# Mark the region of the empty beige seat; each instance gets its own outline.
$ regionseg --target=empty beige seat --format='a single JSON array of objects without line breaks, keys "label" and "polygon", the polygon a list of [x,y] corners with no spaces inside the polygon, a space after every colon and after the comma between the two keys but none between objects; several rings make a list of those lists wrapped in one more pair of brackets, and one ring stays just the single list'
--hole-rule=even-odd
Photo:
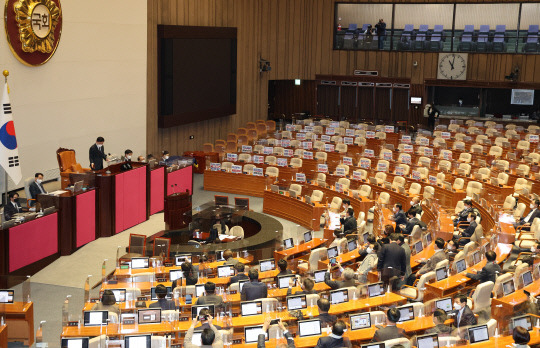
[{"label": "empty beige seat", "polygon": [[502,147],[494,145],[493,147],[492,145],[489,151],[489,154],[490,156],[501,157],[503,153],[503,151]]},{"label": "empty beige seat", "polygon": [[505,132],[505,137],[511,139],[519,134],[513,129],[510,129]]},{"label": "empty beige seat", "polygon": [[529,133],[530,133],[534,134],[540,130],[540,126],[534,125],[529,125],[527,129]]},{"label": "empty beige seat", "polygon": [[439,159],[443,159],[450,160],[452,159],[453,154],[451,150],[440,150],[439,155]]},{"label": "empty beige seat", "polygon": [[471,153],[483,153],[484,150],[482,145],[476,144],[472,144],[470,148]]},{"label": "empty beige seat", "polygon": [[400,153],[398,157],[398,161],[401,163],[405,163],[407,164],[411,163],[411,155],[407,153]]},{"label": "empty beige seat", "polygon": [[509,170],[509,162],[505,160],[496,160],[495,163],[495,167],[499,169],[500,167],[500,170],[504,170],[505,171]]},{"label": "empty beige seat", "polygon": [[345,128],[343,127],[339,127],[335,128],[335,133],[339,135],[344,136],[346,132]]},{"label": "empty beige seat", "polygon": [[366,144],[365,134],[364,137],[359,137],[361,136],[356,137],[354,141],[354,144],[358,146],[365,146]]},{"label": "empty beige seat", "polygon": [[384,166],[384,169],[380,169],[386,172],[389,170],[390,166],[390,165],[389,161],[385,160],[379,160],[377,166],[377,170],[379,170],[379,168],[383,168]]},{"label": "empty beige seat", "polygon": [[422,156],[418,158],[417,165],[419,166],[430,167],[431,165],[431,159],[427,157],[423,156]]},{"label": "empty beige seat", "polygon": [[299,158],[303,158],[305,150],[300,148],[296,148],[294,152],[294,156]]},{"label": "empty beige seat", "polygon": [[342,199],[339,197],[334,197],[331,202],[330,205],[330,210],[337,213],[341,211],[342,203]]},{"label": "empty beige seat", "polygon": [[384,140],[386,139],[386,133],[384,132],[376,132],[375,136],[377,139]]},{"label": "empty beige seat", "polygon": [[324,149],[325,143],[321,141],[315,141],[313,145],[313,147],[314,149],[323,151]]},{"label": "empty beige seat", "polygon": [[475,181],[469,181],[467,185],[466,191],[466,195],[469,197],[472,197],[474,193],[475,194],[481,195],[483,187],[482,183]]},{"label": "empty beige seat", "polygon": [[253,170],[255,167],[255,165],[253,164],[245,164],[243,167],[243,172],[247,174],[251,175],[253,174]]},{"label": "empty beige seat", "polygon": [[499,186],[500,185],[502,185],[504,186],[508,184],[509,176],[507,173],[501,172],[500,172],[497,177]]},{"label": "empty beige seat", "polygon": [[447,181],[446,180],[446,178],[445,173],[441,172],[440,172],[436,174],[437,181],[437,185],[441,185],[442,187],[443,182]]},{"label": "empty beige seat", "polygon": [[515,130],[517,126],[514,124],[510,124],[512,123],[508,124],[505,126],[506,129],[511,130]]},{"label": "empty beige seat", "polygon": [[276,167],[267,167],[265,173],[267,176],[274,177],[278,177],[279,175],[279,169]]},{"label": "empty beige seat", "polygon": [[221,169],[226,171],[227,172],[231,172],[233,163],[231,162],[222,162],[221,165]]},{"label": "empty beige seat", "polygon": [[516,148],[519,150],[524,150],[528,151],[530,148],[530,142],[526,140],[522,140],[518,142]]},{"label": "empty beige seat", "polygon": [[424,187],[423,198],[426,199],[432,199],[435,195],[435,191],[434,187],[430,186],[426,186]]},{"label": "empty beige seat", "polygon": [[255,145],[253,149],[255,153],[260,154],[262,154],[264,150],[264,146],[259,144],[258,144],[256,145]]},{"label": "empty beige seat", "polygon": [[340,121],[339,123],[340,127],[345,128],[343,129],[349,128],[350,124],[350,122],[348,121]]},{"label": "empty beige seat", "polygon": [[458,161],[465,163],[470,163],[472,159],[472,155],[469,153],[464,152],[462,153],[461,153],[459,158]]},{"label": "empty beige seat", "polygon": [[399,167],[403,169],[403,174],[404,176],[408,176],[410,172],[410,166],[406,164],[400,164],[395,168]]},{"label": "empty beige seat", "polygon": [[303,163],[302,159],[298,158],[291,158],[290,162],[290,166],[294,168],[301,168]]},{"label": "empty beige seat", "polygon": [[464,188],[464,179],[460,178],[456,178],[454,181],[453,185],[453,189],[456,190],[463,190]]},{"label": "empty beige seat", "polygon": [[505,137],[496,137],[495,142],[494,142],[496,146],[503,147],[503,143],[507,143],[510,141]]},{"label": "empty beige seat", "polygon": [[361,167],[361,163],[364,162],[366,162],[369,166],[370,169],[371,167],[371,159],[366,157],[361,157],[357,165],[359,167]]},{"label": "empty beige seat", "polygon": [[368,198],[371,194],[371,190],[372,190],[371,186],[367,185],[362,185],[360,188],[359,192],[360,196],[362,196]]},{"label": "empty beige seat", "polygon": [[518,175],[521,175],[528,176],[530,171],[530,167],[528,165],[524,164],[520,164],[516,169],[516,173],[517,171]]},{"label": "empty beige seat", "polygon": [[421,191],[422,186],[419,184],[415,182],[411,184],[409,188],[409,194],[415,196],[419,195]]},{"label": "empty beige seat", "polygon": [[375,176],[376,181],[377,179],[377,184],[381,185],[382,184],[386,181],[386,177],[387,177],[386,173],[382,172],[377,172]]},{"label": "empty beige seat", "polygon": [[317,173],[317,181],[319,185],[324,184],[326,184],[326,174],[324,173]]},{"label": "empty beige seat", "polygon": [[[301,142],[298,140],[295,139],[290,141],[290,147],[295,148],[299,148],[301,146]],[[308,133],[307,135],[306,133],[306,139],[307,137]]]},{"label": "empty beige seat", "polygon": [[342,154],[347,153],[348,149],[348,145],[343,143],[338,143],[335,148],[337,152],[338,152]]},{"label": "empty beige seat", "polygon": [[426,151],[425,150],[429,148],[425,146],[419,146],[417,149],[416,153],[421,156],[423,156],[424,155]]},{"label": "empty beige seat", "polygon": [[468,126],[467,133],[470,134],[476,134],[479,130],[479,128],[474,126],[470,126],[469,128]]},{"label": "empty beige seat", "polygon": [[450,161],[444,160],[440,160],[438,164],[438,166],[439,170],[443,170],[450,171],[452,166]]},{"label": "empty beige seat", "polygon": [[326,152],[318,151],[315,154],[315,159],[319,160],[320,161],[326,162],[327,158],[327,154]]},{"label": "empty beige seat", "polygon": [[292,139],[292,135],[291,131],[282,131],[282,138],[285,139]]},{"label": "empty beige seat", "polygon": [[238,155],[238,161],[243,162],[251,162],[251,155],[247,153],[242,153]]},{"label": "empty beige seat", "polygon": [[379,156],[380,159],[387,159],[392,160],[393,158],[393,152],[391,150],[387,149],[381,149]]},{"label": "empty beige seat", "polygon": [[340,169],[343,169],[345,173],[345,175],[349,175],[349,166],[344,164],[340,164],[336,166],[336,173],[338,168]]},{"label": "empty beige seat", "polygon": [[350,186],[350,180],[347,178],[339,178],[337,182],[342,185],[343,192],[344,191],[348,191]]},{"label": "empty beige seat", "polygon": [[429,174],[429,169],[425,167],[419,167],[416,169],[420,174],[420,178],[423,180],[428,178]]},{"label": "empty beige seat", "polygon": [[532,188],[532,184],[527,180],[523,178],[517,178],[514,187],[514,192],[519,193],[521,193],[523,189],[527,189],[530,194]]},{"label": "empty beige seat", "polygon": [[503,203],[502,209],[505,210],[513,210],[516,205],[516,198],[512,195],[508,195]]},{"label": "empty beige seat", "polygon": [[381,204],[389,204],[390,198],[390,197],[389,193],[385,192],[381,192],[379,196],[379,198],[378,202]]},{"label": "empty beige seat", "polygon": [[363,180],[367,180],[367,171],[363,169],[359,169],[355,170],[355,172],[359,172],[360,174],[360,179]]},{"label": "empty beige seat", "polygon": [[269,165],[276,165],[277,163],[277,158],[274,156],[266,156],[265,159],[265,163]]},{"label": "empty beige seat", "polygon": [[422,145],[425,141],[429,142],[429,139],[425,138],[427,137],[421,136],[417,136],[416,141],[415,139],[415,144],[418,145]]},{"label": "empty beige seat", "polygon": [[398,187],[405,187],[406,179],[400,176],[395,176],[392,183],[392,188],[396,190],[398,190]]},{"label": "empty beige seat", "polygon": [[484,145],[485,141],[490,139],[485,135],[481,134],[477,136],[475,141],[477,144]]},{"label": "empty beige seat", "polygon": [[293,191],[296,195],[297,197],[301,197],[302,190],[302,186],[298,184],[291,184],[289,188],[289,191]]},{"label": "empty beige seat", "polygon": [[318,134],[322,134],[323,132],[323,127],[321,126],[314,126],[313,129],[313,133]]},{"label": "empty beige seat", "polygon": [[321,202],[324,195],[322,191],[318,190],[313,190],[310,198],[311,202]]},{"label": "empty beige seat", "polygon": [[453,150],[457,150],[464,151],[465,149],[465,143],[462,141],[456,140],[458,141],[455,141],[452,147]]},{"label": "empty beige seat", "polygon": [[456,133],[454,137],[457,141],[462,142],[464,142],[464,140],[467,136],[466,134],[462,133]]},{"label": "empty beige seat", "polygon": [[273,153],[278,156],[283,156],[284,154],[284,148],[282,147],[274,147],[274,151]]},{"label": "empty beige seat", "polygon": [[[338,135],[335,135],[331,137],[331,142],[335,143],[336,144],[343,143],[343,141],[342,137]],[[337,148],[336,149],[337,151]]]},{"label": "empty beige seat", "polygon": [[540,163],[540,153],[533,152],[535,153],[529,153],[528,156],[532,161],[532,163],[536,164]]},{"label": "empty beige seat", "polygon": [[456,132],[458,131],[460,127],[459,125],[454,123],[455,124],[449,124],[448,126],[448,130],[451,132]]},{"label": "empty beige seat", "polygon": [[491,170],[488,168],[484,168],[486,167],[478,169],[478,174],[481,175],[482,180],[484,180],[489,179],[491,174]]},{"label": "empty beige seat", "polygon": [[494,137],[497,133],[498,135],[498,133],[497,129],[493,128],[487,128],[485,132],[488,137]]},{"label": "empty beige seat", "polygon": [[460,163],[458,168],[458,172],[460,172],[460,170],[463,174],[467,176],[470,175],[471,169],[471,165],[467,163]]},{"label": "empty beige seat", "polygon": [[360,137],[365,139],[366,134],[366,130],[362,129],[359,129],[355,130],[355,137]]}]

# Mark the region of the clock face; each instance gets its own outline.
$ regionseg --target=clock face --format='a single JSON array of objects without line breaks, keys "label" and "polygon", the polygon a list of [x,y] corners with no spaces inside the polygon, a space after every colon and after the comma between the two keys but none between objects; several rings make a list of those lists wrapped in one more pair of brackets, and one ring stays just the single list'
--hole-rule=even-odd
[{"label": "clock face", "polygon": [[466,80],[467,64],[468,55],[461,53],[445,53],[439,55],[438,73],[437,78],[439,79],[462,80]]}]

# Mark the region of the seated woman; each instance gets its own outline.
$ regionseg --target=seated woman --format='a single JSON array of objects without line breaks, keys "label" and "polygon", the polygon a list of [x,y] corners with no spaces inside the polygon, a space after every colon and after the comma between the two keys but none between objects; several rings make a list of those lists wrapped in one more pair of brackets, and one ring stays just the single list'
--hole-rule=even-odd
[{"label": "seated woman", "polygon": [[119,317],[120,315],[120,309],[118,305],[116,303],[116,299],[114,293],[110,290],[106,289],[103,293],[101,299],[101,301],[97,303],[93,306],[92,310],[98,311],[102,311],[107,310],[105,311],[116,313]]}]

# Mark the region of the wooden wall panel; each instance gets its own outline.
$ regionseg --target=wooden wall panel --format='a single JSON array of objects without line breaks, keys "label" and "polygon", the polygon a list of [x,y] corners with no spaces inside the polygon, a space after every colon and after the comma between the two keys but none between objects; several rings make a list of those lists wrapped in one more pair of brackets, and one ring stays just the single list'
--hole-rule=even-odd
[{"label": "wooden wall panel", "polygon": [[[154,154],[164,149],[176,153],[203,148],[202,144],[225,136],[247,122],[267,118],[268,94],[268,80],[315,80],[315,75],[333,74],[340,75],[351,75],[355,69],[378,70],[382,77],[408,78],[417,90],[411,89],[411,94],[424,95],[424,80],[436,78],[438,54],[425,52],[333,51],[333,35],[335,0],[148,0],[147,133],[147,151]],[[157,28],[158,24],[237,27],[238,33],[237,113],[231,116],[165,129],[157,129]],[[471,81],[502,81],[515,65],[521,68],[520,81],[540,83],[540,55],[470,54],[467,78]],[[374,1],[363,0],[343,2],[382,3],[450,3],[453,1],[409,0],[396,1],[384,0]],[[272,71],[265,73],[258,73],[258,62],[260,58],[270,60]],[[359,116],[364,117],[369,108],[366,96],[359,95]],[[409,124],[423,122],[421,110],[414,110],[409,113],[410,117]],[[459,0],[464,3],[490,3],[483,0]],[[413,67],[415,60],[419,65]],[[189,135],[195,135],[191,141]],[[504,2],[520,2],[512,0]]]}]

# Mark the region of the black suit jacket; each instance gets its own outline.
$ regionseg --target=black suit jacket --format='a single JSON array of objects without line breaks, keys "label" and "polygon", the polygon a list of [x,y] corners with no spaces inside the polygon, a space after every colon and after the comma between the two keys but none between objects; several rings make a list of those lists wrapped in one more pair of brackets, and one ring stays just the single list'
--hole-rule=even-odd
[{"label": "black suit jacket", "polygon": [[351,347],[350,342],[349,340],[342,337],[338,339],[328,336],[324,337],[321,337],[317,342],[316,348],[332,348]]},{"label": "black suit jacket", "polygon": [[379,253],[379,259],[377,267],[378,270],[381,271],[386,268],[392,268],[395,270],[401,271],[400,275],[404,275],[406,272],[406,257],[405,250],[397,243],[392,242],[384,245],[382,249]]},{"label": "black suit jacket", "polygon": [[462,237],[469,237],[469,238],[473,235],[477,225],[476,221],[472,221],[467,228],[464,229],[462,233],[461,232]]},{"label": "black suit jacket", "polygon": [[[90,147],[89,152],[89,157],[90,165],[92,170],[99,170],[103,169],[103,162],[107,157],[104,151],[104,146],[101,147],[101,151],[100,148],[99,150],[96,144],[95,144]],[[94,163],[94,167],[91,166],[92,163]]]},{"label": "black suit jacket", "polygon": [[401,224],[407,224],[407,219],[404,211],[402,210],[399,211],[393,215],[393,220],[394,220],[396,224],[396,228]]},{"label": "black suit jacket", "polygon": [[[532,214],[528,222],[528,224],[529,223],[533,224],[532,223],[535,218],[540,218],[540,209],[535,209],[535,210]],[[519,225],[523,225],[523,224],[527,223],[526,221],[525,223],[525,217],[527,217],[531,212],[530,210],[527,214],[520,220]]]},{"label": "black suit jacket", "polygon": [[123,163],[121,167],[121,171],[127,171],[133,169],[131,162],[131,161],[128,160]]},{"label": "black suit jacket", "polygon": [[[477,325],[477,320],[474,314],[470,308],[466,305],[460,318],[457,326],[458,328],[461,327],[466,326]],[[456,315],[455,319],[457,323],[458,317],[458,311],[455,311]]]},{"label": "black suit jacket", "polygon": [[343,288],[356,286],[356,282],[354,279],[341,281],[342,280],[335,281],[330,279],[330,273],[326,272],[324,278],[325,284],[329,286],[332,290]]},{"label": "black suit jacket", "polygon": [[231,284],[239,282],[241,280],[246,280],[250,278],[246,275],[247,274],[241,273],[239,274],[234,276],[230,278],[230,281],[228,285],[230,286]]},{"label": "black suit jacket", "polygon": [[4,215],[6,220],[10,220],[14,214],[21,212],[22,212],[22,209],[19,203],[16,203],[17,207],[15,207],[11,201],[9,202],[8,202],[4,208]]},{"label": "black suit jacket", "polygon": [[348,217],[344,219],[341,219],[341,221],[343,225],[343,231],[345,235],[353,233],[356,233],[357,229],[357,222],[355,218],[353,217]]},{"label": "black suit jacket", "polygon": [[475,280],[479,280],[481,283],[489,281],[495,282],[497,272],[502,275],[502,270],[500,266],[496,263],[492,262],[488,262],[482,269],[479,273],[475,274],[467,273],[466,276],[470,278]]},{"label": "black suit jacket", "polygon": [[403,235],[404,234],[409,235],[411,234],[414,227],[415,226],[420,224],[420,220],[415,217],[414,217],[408,221],[404,230],[402,230]]},{"label": "black suit jacket", "polygon": [[420,204],[418,204],[414,206],[411,206],[407,212],[407,213],[412,212],[414,212],[414,217],[416,214],[420,214],[422,213],[422,209]]},{"label": "black suit jacket", "polygon": [[38,185],[36,181],[35,181],[30,184],[29,188],[31,199],[37,199],[37,195],[42,193],[42,190],[41,192],[40,187],[43,188],[43,192],[47,193],[46,192],[42,185]]},{"label": "black suit jacket", "polygon": [[386,326],[388,327],[381,328],[376,331],[372,340],[372,342],[380,342],[392,339],[400,338],[402,337],[406,338],[405,331],[402,329],[395,326]]},{"label": "black suit jacket", "polygon": [[242,289],[241,296],[241,301],[250,301],[255,300],[261,298],[267,298],[267,288],[266,284],[257,281],[255,282],[249,282],[244,284]]}]

